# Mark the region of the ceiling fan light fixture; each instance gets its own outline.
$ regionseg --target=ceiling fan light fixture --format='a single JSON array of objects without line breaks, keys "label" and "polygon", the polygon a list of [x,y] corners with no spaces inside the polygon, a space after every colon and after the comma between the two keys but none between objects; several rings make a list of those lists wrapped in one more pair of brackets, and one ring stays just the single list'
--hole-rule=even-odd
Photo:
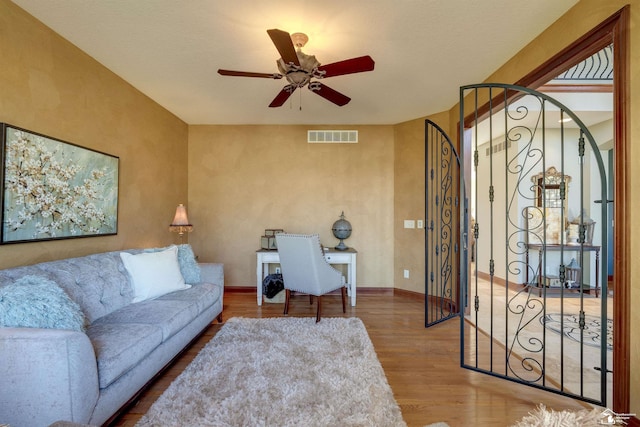
[{"label": "ceiling fan light fixture", "polygon": [[303,71],[296,71],[298,72],[293,72],[286,75],[286,79],[293,85],[297,86],[298,87],[302,87],[308,83],[309,83],[310,79],[310,75]]},{"label": "ceiling fan light fixture", "polygon": [[277,59],[277,65],[279,70],[291,84],[301,87],[309,83],[312,76],[314,76],[314,71],[321,65],[317,60],[314,55],[307,55],[300,50],[297,50],[296,54],[298,58],[300,65],[286,64],[282,58]]},{"label": "ceiling fan light fixture", "polygon": [[322,65],[314,56],[303,53],[301,49],[308,41],[307,35],[302,33],[295,33],[291,34],[285,31],[277,29],[269,29],[267,32],[280,55],[276,62],[278,69],[281,73],[261,73],[220,69],[218,73],[225,76],[251,77],[277,79],[284,77],[290,83],[281,90],[269,105],[269,107],[281,107],[296,89],[306,86],[314,93],[338,106],[345,106],[351,99],[345,95],[319,82],[311,82],[312,79],[322,79],[349,74],[373,71],[375,63],[370,56],[363,56]]},{"label": "ceiling fan light fixture", "polygon": [[297,32],[298,33],[294,33],[290,36],[294,46],[299,50],[300,49],[305,46],[309,39],[307,35],[306,34]]}]

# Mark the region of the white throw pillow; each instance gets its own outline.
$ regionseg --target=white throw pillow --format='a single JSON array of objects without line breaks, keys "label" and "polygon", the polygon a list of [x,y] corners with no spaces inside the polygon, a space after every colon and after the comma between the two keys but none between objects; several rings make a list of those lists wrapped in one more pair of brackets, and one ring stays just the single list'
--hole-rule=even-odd
[{"label": "white throw pillow", "polygon": [[158,252],[146,253],[142,253],[134,255],[124,252],[119,253],[123,263],[131,278],[134,290],[134,303],[155,298],[174,291],[188,289],[192,286],[186,284],[180,270],[177,255],[177,247],[174,246],[166,250]]}]

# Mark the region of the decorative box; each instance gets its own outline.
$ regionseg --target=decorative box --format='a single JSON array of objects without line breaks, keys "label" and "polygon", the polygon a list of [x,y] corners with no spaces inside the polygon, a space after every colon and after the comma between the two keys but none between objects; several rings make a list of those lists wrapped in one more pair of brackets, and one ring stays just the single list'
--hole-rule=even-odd
[{"label": "decorative box", "polygon": [[285,231],[282,229],[265,229],[265,236],[274,236],[277,234],[282,233]]},{"label": "decorative box", "polygon": [[265,235],[261,237],[261,249],[273,250],[277,250],[277,245],[275,236],[277,234],[284,233],[284,230],[280,229],[265,229]]},{"label": "decorative box", "polygon": [[275,236],[266,236],[266,235],[261,237],[261,249],[273,250],[277,249],[277,246]]}]

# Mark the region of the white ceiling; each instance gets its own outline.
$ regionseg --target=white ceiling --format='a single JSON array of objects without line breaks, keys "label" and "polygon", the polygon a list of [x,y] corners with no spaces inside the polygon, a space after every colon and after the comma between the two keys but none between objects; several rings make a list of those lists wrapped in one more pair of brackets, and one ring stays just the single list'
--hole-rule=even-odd
[{"label": "white ceiling", "polygon": [[[258,0],[12,0],[18,5],[188,124],[394,124],[450,109],[458,101],[460,85],[480,83],[575,4],[577,0],[293,0],[262,1]],[[267,106],[287,82],[279,80],[219,76],[218,68],[269,73],[277,72],[275,61],[279,56],[265,30],[273,28],[306,33],[310,40],[302,51],[314,55],[324,64],[369,54],[376,62],[375,71],[331,78],[323,82],[353,99],[347,106],[338,107],[305,89],[297,91],[283,107],[271,109]]]}]

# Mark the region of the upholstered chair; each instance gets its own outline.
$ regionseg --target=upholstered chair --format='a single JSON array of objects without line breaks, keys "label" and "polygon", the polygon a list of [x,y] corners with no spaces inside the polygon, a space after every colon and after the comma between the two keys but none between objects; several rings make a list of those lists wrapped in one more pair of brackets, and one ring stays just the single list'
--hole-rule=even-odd
[{"label": "upholstered chair", "polygon": [[346,287],[344,278],[341,272],[335,269],[327,263],[317,234],[309,235],[287,234],[276,234],[276,239],[286,295],[284,309],[284,315],[288,314],[289,304],[291,291],[309,294],[311,304],[314,296],[317,296],[317,309],[316,322],[320,322],[322,306],[322,295],[341,288],[343,312],[346,312]]}]

